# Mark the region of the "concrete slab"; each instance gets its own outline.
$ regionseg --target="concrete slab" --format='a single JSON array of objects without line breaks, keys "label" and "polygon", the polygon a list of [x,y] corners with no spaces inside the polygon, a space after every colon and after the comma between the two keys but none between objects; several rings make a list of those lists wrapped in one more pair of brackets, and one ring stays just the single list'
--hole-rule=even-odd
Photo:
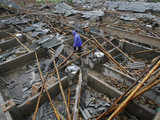
[{"label": "concrete slab", "polygon": [[[0,49],[3,51],[8,50],[6,49],[10,49],[14,47],[19,45],[19,44],[16,39],[17,38],[12,38],[14,39],[7,40],[3,42],[0,42]],[[26,39],[23,35],[19,40],[23,43],[27,40]]]},{"label": "concrete slab", "polygon": [[[22,55],[16,58],[5,62],[0,64],[0,72],[2,73],[8,71],[12,69],[14,69],[23,65],[29,62],[29,61],[33,61],[35,59],[35,55],[34,52],[29,52],[29,53]],[[45,50],[43,49],[40,49],[36,50],[39,57],[45,56]]]}]

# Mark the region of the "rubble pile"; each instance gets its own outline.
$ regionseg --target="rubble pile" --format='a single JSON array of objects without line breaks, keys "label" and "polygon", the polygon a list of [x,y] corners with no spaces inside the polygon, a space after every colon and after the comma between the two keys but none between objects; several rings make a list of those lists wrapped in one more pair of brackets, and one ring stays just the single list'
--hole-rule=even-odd
[{"label": "rubble pile", "polygon": [[[99,93],[92,89],[88,87],[83,91],[83,92],[81,100],[79,110],[80,108],[80,117],[83,117],[85,119],[91,119],[95,118],[98,114],[102,113],[107,110],[110,106],[111,100],[107,97],[101,93]],[[49,101],[47,101],[40,107],[37,115],[37,119],[40,120],[52,119],[56,119],[56,117],[53,113],[51,106],[49,105]],[[66,118],[67,117],[67,113],[66,113],[63,101],[61,94],[60,94],[55,97],[57,98],[54,98],[53,103],[55,103],[55,105],[60,114],[62,118]],[[72,109],[74,103],[75,93],[75,85],[74,85],[69,88],[71,89],[70,108]],[[26,120],[28,120],[32,119],[32,117],[30,117]],[[65,90],[66,95],[67,97],[67,91],[69,90]],[[131,120],[133,116],[130,115]],[[118,119],[113,119],[115,120],[119,119],[117,118]],[[71,112],[73,112],[72,110]],[[83,97],[84,96],[86,97]]]},{"label": "rubble pile", "polygon": [[127,11],[138,12],[143,13],[148,11],[159,12],[160,10],[159,8],[160,4],[160,3],[156,3],[148,2],[150,3],[144,2],[124,2],[120,1],[120,2],[107,1],[105,4],[107,8],[108,7],[109,10],[114,10]]},{"label": "rubble pile", "polygon": [[[42,5],[38,4],[23,8],[23,10],[14,3],[8,1],[0,0],[0,7],[5,8],[6,13],[1,13],[0,22],[0,73],[1,71],[0,82],[1,94],[5,101],[0,109],[0,113],[4,114],[8,112],[13,116],[13,120],[34,120],[71,119],[100,120],[106,118],[110,120],[139,120],[144,119],[149,120],[153,118],[160,103],[159,101],[160,97],[159,74],[160,52],[159,48],[160,40],[160,22],[158,13],[160,4],[151,2],[104,1],[88,0],[74,0],[71,2],[46,3]],[[83,42],[80,52],[75,51],[73,45],[73,37],[72,32],[74,30],[79,34]],[[15,13],[8,13],[9,8],[14,8]],[[123,110],[124,106],[127,109]],[[133,111],[134,108],[138,111]]]}]

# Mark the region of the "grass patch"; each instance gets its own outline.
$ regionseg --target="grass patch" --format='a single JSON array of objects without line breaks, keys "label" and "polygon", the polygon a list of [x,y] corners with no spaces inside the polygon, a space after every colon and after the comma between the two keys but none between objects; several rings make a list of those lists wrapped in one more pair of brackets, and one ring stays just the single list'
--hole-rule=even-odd
[{"label": "grass patch", "polygon": [[[63,0],[48,0],[48,2],[58,3],[62,1],[65,1]],[[35,0],[39,3],[45,3],[45,0]],[[72,0],[65,0],[68,2],[72,2]]]},{"label": "grass patch", "polygon": [[148,0],[148,2],[160,2],[160,0]]}]

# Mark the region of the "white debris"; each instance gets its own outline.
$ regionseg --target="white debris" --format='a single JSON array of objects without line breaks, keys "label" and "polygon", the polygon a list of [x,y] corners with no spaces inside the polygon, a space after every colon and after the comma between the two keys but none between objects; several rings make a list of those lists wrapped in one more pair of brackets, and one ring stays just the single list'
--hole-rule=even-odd
[{"label": "white debris", "polygon": [[152,28],[152,25],[146,25],[146,27],[151,28]]},{"label": "white debris", "polygon": [[19,33],[18,34],[17,32],[16,37],[21,37],[23,35]]},{"label": "white debris", "polygon": [[65,69],[66,74],[67,73],[68,74],[74,75],[81,69],[79,67],[73,64],[69,66]]},{"label": "white debris", "polygon": [[99,58],[100,58],[104,57],[104,53],[103,53],[99,51],[98,51],[94,53],[94,57]]}]

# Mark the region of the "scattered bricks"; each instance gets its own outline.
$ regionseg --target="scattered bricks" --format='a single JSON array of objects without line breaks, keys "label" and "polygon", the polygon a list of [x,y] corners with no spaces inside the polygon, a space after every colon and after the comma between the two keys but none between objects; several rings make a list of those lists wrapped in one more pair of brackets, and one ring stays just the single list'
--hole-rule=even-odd
[{"label": "scattered bricks", "polygon": [[12,99],[8,101],[1,105],[3,112],[6,112],[7,111],[16,105],[15,102],[14,103]]}]

